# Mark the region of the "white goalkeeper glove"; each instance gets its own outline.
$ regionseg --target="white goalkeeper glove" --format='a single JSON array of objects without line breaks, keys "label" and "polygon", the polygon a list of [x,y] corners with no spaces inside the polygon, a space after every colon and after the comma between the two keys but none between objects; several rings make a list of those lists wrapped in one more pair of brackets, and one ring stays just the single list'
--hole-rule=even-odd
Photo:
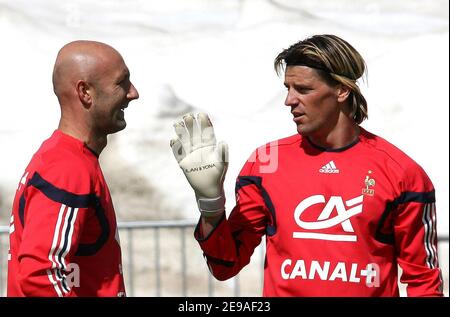
[{"label": "white goalkeeper glove", "polygon": [[199,113],[196,118],[190,113],[183,116],[183,120],[177,122],[173,125],[178,138],[171,140],[170,144],[175,157],[186,177],[189,183],[195,192],[198,207],[203,217],[213,217],[223,213],[225,209],[225,197],[223,188],[223,184],[228,166],[228,146],[224,141],[217,144],[214,132],[213,127],[207,114],[203,113]]}]

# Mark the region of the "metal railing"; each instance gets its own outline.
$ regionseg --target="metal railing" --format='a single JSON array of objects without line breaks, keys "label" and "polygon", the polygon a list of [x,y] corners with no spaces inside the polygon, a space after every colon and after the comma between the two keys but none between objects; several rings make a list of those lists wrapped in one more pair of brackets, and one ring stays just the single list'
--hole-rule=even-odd
[{"label": "metal railing", "polygon": [[[251,263],[247,266],[254,266],[250,269],[246,268],[228,282],[217,282],[210,273],[202,257],[202,253],[193,236],[193,230],[197,221],[187,220],[171,220],[167,221],[147,221],[123,222],[118,224],[121,239],[125,237],[125,241],[121,241],[125,282],[128,296],[217,296],[240,296],[258,296],[262,295],[264,258],[265,254],[264,239],[252,258]],[[0,296],[5,296],[6,290],[6,275],[9,227],[0,225]],[[164,294],[164,287],[170,283],[163,284],[163,278],[168,274],[174,277],[171,282],[177,281],[180,285],[172,287],[178,291]],[[206,278],[206,290],[191,291],[190,287],[198,287],[202,278]],[[449,243],[449,236],[440,236],[438,240],[440,245]],[[146,272],[155,280],[150,284],[151,278],[145,279],[139,277]],[[188,270],[189,262],[196,262],[195,270]],[[148,230],[153,231],[153,238],[149,239]],[[140,232],[144,234],[144,239],[140,240],[138,236]],[[140,261],[135,261],[138,256],[143,257]],[[167,261],[162,260],[164,256],[169,257]],[[160,248],[162,243],[166,244],[164,248]],[[174,258],[180,256],[179,262]],[[255,278],[260,281],[255,284]],[[241,286],[246,286],[244,291]],[[177,246],[175,239],[179,241]],[[246,284],[247,280],[252,281]]]},{"label": "metal railing", "polygon": [[[169,220],[167,221],[148,221],[122,222],[118,224],[119,230],[124,233],[127,239],[127,243],[122,245],[122,250],[126,250],[127,256],[123,258],[126,269],[127,292],[129,296],[135,296],[135,281],[136,275],[135,271],[134,248],[134,235],[137,230],[153,230],[153,240],[154,242],[153,255],[155,279],[153,290],[154,290],[154,296],[162,296],[162,281],[161,244],[161,230],[166,229],[173,231],[178,231],[180,244],[179,248],[180,260],[179,271],[178,273],[181,280],[181,291],[177,296],[188,296],[189,283],[188,282],[188,255],[193,253],[201,256],[201,251],[198,245],[193,248],[187,248],[187,234],[189,234],[189,240],[193,242],[194,238],[192,233],[198,221],[188,220]],[[199,268],[203,274],[207,273],[207,289],[206,293],[196,295],[210,296],[214,296],[215,290],[215,279],[208,270],[205,263]],[[232,289],[232,295],[237,297],[241,295],[241,291],[239,274],[230,280],[233,284]],[[259,252],[260,257],[259,261],[263,264],[265,253],[263,247],[260,247]],[[260,269],[260,275],[263,276],[263,267],[261,264]],[[262,279],[261,281],[260,290],[262,290]],[[254,295],[261,295],[260,291]],[[170,234],[171,238],[176,235]],[[147,296],[152,294],[146,294]]]},{"label": "metal railing", "polygon": [[[203,258],[201,250],[193,236],[193,231],[197,222],[193,220],[169,220],[167,221],[151,221],[119,222],[118,226],[120,234],[124,277],[126,284],[127,296],[166,296],[163,291],[165,286],[162,280],[168,267],[181,283],[176,292],[171,292],[168,296],[236,296],[260,296],[262,292],[263,274],[263,265],[258,265],[260,284],[252,282],[255,287],[255,292],[242,295],[239,274],[226,282],[226,286],[216,280],[209,271]],[[6,278],[9,230],[9,226],[0,226],[0,296],[6,296]],[[149,277],[145,287],[141,287],[139,292],[136,292],[136,282],[142,282],[139,278],[140,273],[137,267],[142,267],[144,261],[140,261],[136,266],[137,249],[146,256],[146,264],[152,263],[146,269],[154,279],[152,284]],[[189,278],[188,263],[193,257],[197,258],[197,265],[194,269],[198,275],[206,279],[204,291],[188,292],[191,285],[196,283],[193,278]],[[167,251],[160,246],[169,240],[179,240],[178,250],[171,250],[180,255],[180,260],[167,259],[164,264],[161,260]],[[261,257],[254,262],[263,263],[265,254],[263,245],[264,239],[253,256]],[[140,233],[145,233],[145,241],[136,242],[136,236]],[[147,251],[142,242],[149,245],[152,240],[152,247]],[[221,292],[217,294],[219,287]],[[187,240],[191,241],[189,246]]]}]

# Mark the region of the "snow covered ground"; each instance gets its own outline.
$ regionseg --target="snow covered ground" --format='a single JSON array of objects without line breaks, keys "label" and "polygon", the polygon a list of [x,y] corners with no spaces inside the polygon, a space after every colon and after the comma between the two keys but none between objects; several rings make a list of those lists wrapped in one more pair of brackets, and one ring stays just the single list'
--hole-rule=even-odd
[{"label": "snow covered ground", "polygon": [[[273,70],[273,59],[282,49],[307,36],[319,33],[333,33],[346,39],[360,51],[368,65],[368,83],[362,83],[362,89],[368,101],[370,119],[362,126],[395,144],[416,160],[430,176],[436,188],[438,215],[438,233],[448,235],[449,182],[449,41],[448,0],[400,0],[396,1],[308,0],[170,0],[164,1],[120,0],[0,0],[0,85],[2,94],[0,122],[1,167],[0,188],[0,224],[7,224],[15,187],[32,154],[40,144],[58,126],[59,110],[51,85],[51,73],[56,53],[63,44],[76,39],[91,39],[109,43],[121,52],[131,71],[131,78],[142,96],[126,110],[128,129],[111,137],[109,146],[102,155],[105,176],[109,181],[119,220],[197,218],[192,193],[171,153],[168,141],[173,137],[172,122],[187,111],[204,111],[209,113],[215,126],[217,138],[228,142],[230,149],[230,165],[225,184],[228,211],[233,207],[234,180],[244,162],[258,145],[296,133],[290,113],[283,105],[285,89]],[[448,245],[440,261],[448,277]]]}]

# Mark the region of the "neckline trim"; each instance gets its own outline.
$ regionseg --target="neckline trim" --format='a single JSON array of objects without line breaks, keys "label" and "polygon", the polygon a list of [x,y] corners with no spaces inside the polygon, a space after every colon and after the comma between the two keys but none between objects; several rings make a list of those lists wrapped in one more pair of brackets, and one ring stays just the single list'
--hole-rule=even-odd
[{"label": "neckline trim", "polygon": [[92,149],[85,143],[83,144],[85,148],[89,150],[96,158],[99,158],[99,154]]},{"label": "neckline trim", "polygon": [[310,137],[306,137],[307,140],[310,145],[319,150],[326,152],[342,152],[354,146],[358,143],[359,143],[360,139],[359,134],[354,141],[353,141],[349,144],[343,147],[337,148],[336,149],[330,148],[326,148],[318,145],[312,142],[309,138]]},{"label": "neckline trim", "polygon": [[82,150],[86,149],[91,153],[98,159],[99,159],[99,155],[84,142],[62,131],[58,129],[56,129],[54,133],[55,134],[64,139],[70,142],[76,143]]}]

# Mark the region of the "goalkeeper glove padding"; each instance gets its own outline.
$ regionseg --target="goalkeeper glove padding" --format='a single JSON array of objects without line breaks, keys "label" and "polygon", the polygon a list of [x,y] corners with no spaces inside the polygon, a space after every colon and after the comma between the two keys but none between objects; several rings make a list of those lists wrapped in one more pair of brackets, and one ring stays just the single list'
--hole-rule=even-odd
[{"label": "goalkeeper glove padding", "polygon": [[194,190],[199,210],[204,217],[216,216],[223,213],[225,209],[225,197],[223,189],[223,185],[228,165],[228,147],[226,143],[222,142],[217,143],[211,122],[207,114],[203,113],[199,113],[196,118],[191,114],[184,115],[182,120],[175,123],[174,126],[177,138],[171,140],[170,144],[174,155],[180,167],[184,173],[189,183]]}]

